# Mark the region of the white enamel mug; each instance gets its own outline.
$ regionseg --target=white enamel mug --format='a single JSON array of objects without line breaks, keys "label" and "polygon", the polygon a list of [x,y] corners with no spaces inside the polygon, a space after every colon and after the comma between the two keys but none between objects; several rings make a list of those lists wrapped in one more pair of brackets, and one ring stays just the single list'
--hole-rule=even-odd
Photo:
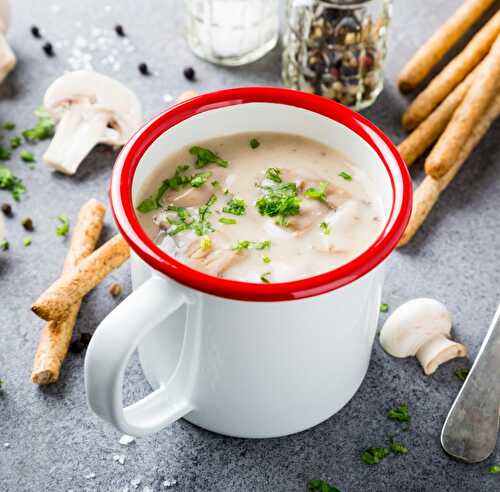
[{"label": "white enamel mug", "polygon": [[[175,106],[155,118],[143,127],[122,150],[115,165],[110,190],[112,208],[119,229],[132,248],[132,275],[134,291],[98,327],[87,350],[85,372],[88,401],[93,411],[124,433],[139,436],[158,431],[178,419],[183,418],[206,429],[231,436],[259,438],[287,435],[312,427],[336,413],[350,400],[362,382],[368,366],[377,323],[384,275],[383,260],[393,251],[408,221],[411,210],[411,182],[405,165],[388,138],[366,119],[340,105],[320,97],[290,90],[271,88],[240,88],[206,94]],[[237,132],[275,131],[296,134],[314,139],[334,147],[371,175],[383,200],[385,226],[381,234],[365,252],[346,265],[318,276],[286,283],[256,284],[217,278],[192,269],[170,257],[153,243],[140,227],[134,208],[141,185],[168,154],[200,141]],[[124,372],[131,355],[137,349],[146,378],[154,390],[147,397],[125,408],[122,399]]]}]

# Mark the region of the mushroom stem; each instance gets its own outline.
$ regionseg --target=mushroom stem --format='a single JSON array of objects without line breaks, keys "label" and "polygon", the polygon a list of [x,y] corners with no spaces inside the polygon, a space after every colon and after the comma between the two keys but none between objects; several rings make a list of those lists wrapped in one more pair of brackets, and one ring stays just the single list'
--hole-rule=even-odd
[{"label": "mushroom stem", "polygon": [[16,63],[16,58],[6,39],[4,34],[0,30],[0,84],[12,69]]},{"label": "mushroom stem", "polygon": [[110,117],[106,112],[91,110],[86,110],[85,104],[72,104],[63,115],[57,127],[55,135],[43,157],[45,162],[59,171],[70,175],[75,173],[79,165],[92,149],[101,141],[104,134],[108,131],[114,131],[108,128],[108,124]]},{"label": "mushroom stem", "polygon": [[421,346],[417,352],[416,356],[424,370],[424,374],[429,375],[434,373],[438,366],[448,361],[457,357],[466,357],[466,348],[461,344],[448,339],[441,335],[439,335],[431,339]]}]

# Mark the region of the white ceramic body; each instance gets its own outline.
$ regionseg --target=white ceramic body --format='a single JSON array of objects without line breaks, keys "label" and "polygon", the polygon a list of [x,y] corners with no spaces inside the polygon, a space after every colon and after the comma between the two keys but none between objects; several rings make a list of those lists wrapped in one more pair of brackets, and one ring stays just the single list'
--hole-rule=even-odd
[{"label": "white ceramic body", "polygon": [[[384,275],[383,257],[368,269],[357,259],[358,274],[351,269],[341,287],[318,290],[314,288],[275,302],[243,299],[239,292],[226,291],[226,295],[213,295],[211,286],[231,285],[233,289],[260,294],[260,289],[287,291],[288,284],[265,286],[225,281],[202,276],[184,265],[174,264],[167,276],[161,263],[166,255],[158,250],[149,258],[138,248],[132,258],[133,293],[104,320],[94,335],[88,348],[85,367],[87,393],[91,409],[123,432],[137,436],[156,431],[181,417],[208,430],[237,437],[274,437],[302,431],[330,417],[348,402],[362,382],[368,366],[377,323]],[[346,126],[314,112],[282,103],[238,103],[228,106],[209,104],[209,108],[177,123],[159,135],[143,154],[134,170],[130,193],[134,201],[142,184],[166,155],[194,142],[226,134],[255,131],[280,131],[300,134],[329,144],[349,156],[352,162],[369,172],[382,198],[387,230],[394,220],[393,213],[411,193],[409,182],[399,188],[394,177],[405,165],[398,163],[379,136],[366,128],[380,145],[380,153]],[[131,355],[137,347],[145,375],[155,391],[147,397],[123,410],[122,387],[125,368]],[[118,224],[133,248],[142,241],[140,228],[131,233],[127,228],[135,218],[122,212],[116,197],[124,185],[114,178],[111,189],[112,203]],[[116,161],[119,169],[134,145],[134,138]],[[187,272],[187,280],[179,276],[180,269]],[[275,89],[258,89],[265,92],[280,91]],[[384,257],[394,248],[397,237]],[[282,91],[286,98],[293,91]],[[380,155],[388,161],[382,166]]]}]

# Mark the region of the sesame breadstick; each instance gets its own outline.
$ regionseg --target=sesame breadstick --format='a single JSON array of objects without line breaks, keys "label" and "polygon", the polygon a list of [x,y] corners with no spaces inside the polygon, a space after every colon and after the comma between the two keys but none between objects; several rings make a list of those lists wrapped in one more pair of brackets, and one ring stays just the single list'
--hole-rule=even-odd
[{"label": "sesame breadstick", "polygon": [[77,266],[60,278],[46,290],[32,306],[32,311],[44,320],[59,320],[64,317],[71,307],[78,302],[89,292],[99,284],[109,273],[123,264],[130,256],[129,246],[122,236],[118,234],[96,250],[89,256],[79,262]]},{"label": "sesame breadstick", "polygon": [[[31,377],[32,382],[36,384],[46,384],[53,383],[58,380],[62,363],[67,354],[69,345],[82,301],[78,301],[69,308],[65,316],[58,321],[49,321],[43,329],[35,357]],[[102,229],[106,207],[99,201],[92,199],[82,206],[65,261],[62,276],[66,275],[72,269],[84,258],[90,255],[94,250]]]},{"label": "sesame breadstick", "polygon": [[398,246],[404,246],[409,242],[418,230],[425,220],[442,193],[459,171],[463,164],[486,133],[491,125],[500,115],[500,93],[494,100],[472,131],[465,144],[461,150],[457,160],[454,165],[447,174],[436,180],[430,176],[426,176],[423,181],[417,188],[414,194],[413,201],[413,208],[410,220]]},{"label": "sesame breadstick", "polygon": [[405,66],[400,74],[398,83],[400,91],[405,93],[414,90],[421,81],[428,75],[431,70],[481,16],[493,3],[496,0],[466,0],[456,11],[431,37],[415,54]]},{"label": "sesame breadstick", "polygon": [[500,34],[483,63],[463,101],[454,113],[448,125],[435,146],[426,160],[425,165],[426,173],[437,179],[445,175],[453,166],[467,138],[498,92],[500,81]]},{"label": "sesame breadstick", "polygon": [[405,129],[412,129],[417,127],[434,109],[473,69],[486,56],[500,31],[500,9],[479,32],[474,36],[461,53],[454,58],[429,84],[416,98],[410,105],[404,114],[402,122]]}]

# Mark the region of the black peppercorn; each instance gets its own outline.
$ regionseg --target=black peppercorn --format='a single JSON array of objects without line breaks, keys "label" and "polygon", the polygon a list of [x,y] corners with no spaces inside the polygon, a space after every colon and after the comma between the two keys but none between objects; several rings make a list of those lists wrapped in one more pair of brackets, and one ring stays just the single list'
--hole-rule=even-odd
[{"label": "black peppercorn", "polygon": [[25,230],[32,231],[34,230],[34,225],[32,219],[29,217],[27,217],[23,219],[21,223]]},{"label": "black peppercorn", "polygon": [[9,217],[12,216],[12,208],[10,204],[8,203],[4,203],[1,205],[1,209],[4,214],[4,215]]},{"label": "black peppercorn", "polygon": [[143,62],[138,65],[138,69],[141,74],[146,76],[151,75],[147,64]]},{"label": "black peppercorn", "polygon": [[121,37],[126,37],[126,35],[124,31],[123,26],[119,24],[117,24],[114,29],[115,29],[116,34]]},{"label": "black peppercorn", "polygon": [[30,30],[32,35],[36,38],[38,39],[42,38],[42,36],[40,30],[36,25],[32,26]]},{"label": "black peppercorn", "polygon": [[48,42],[42,46],[42,48],[43,50],[48,57],[54,57],[55,55],[52,43]]},{"label": "black peppercorn", "polygon": [[191,81],[195,80],[196,75],[195,70],[191,67],[185,67],[183,71],[183,74],[186,79],[190,81]]}]

